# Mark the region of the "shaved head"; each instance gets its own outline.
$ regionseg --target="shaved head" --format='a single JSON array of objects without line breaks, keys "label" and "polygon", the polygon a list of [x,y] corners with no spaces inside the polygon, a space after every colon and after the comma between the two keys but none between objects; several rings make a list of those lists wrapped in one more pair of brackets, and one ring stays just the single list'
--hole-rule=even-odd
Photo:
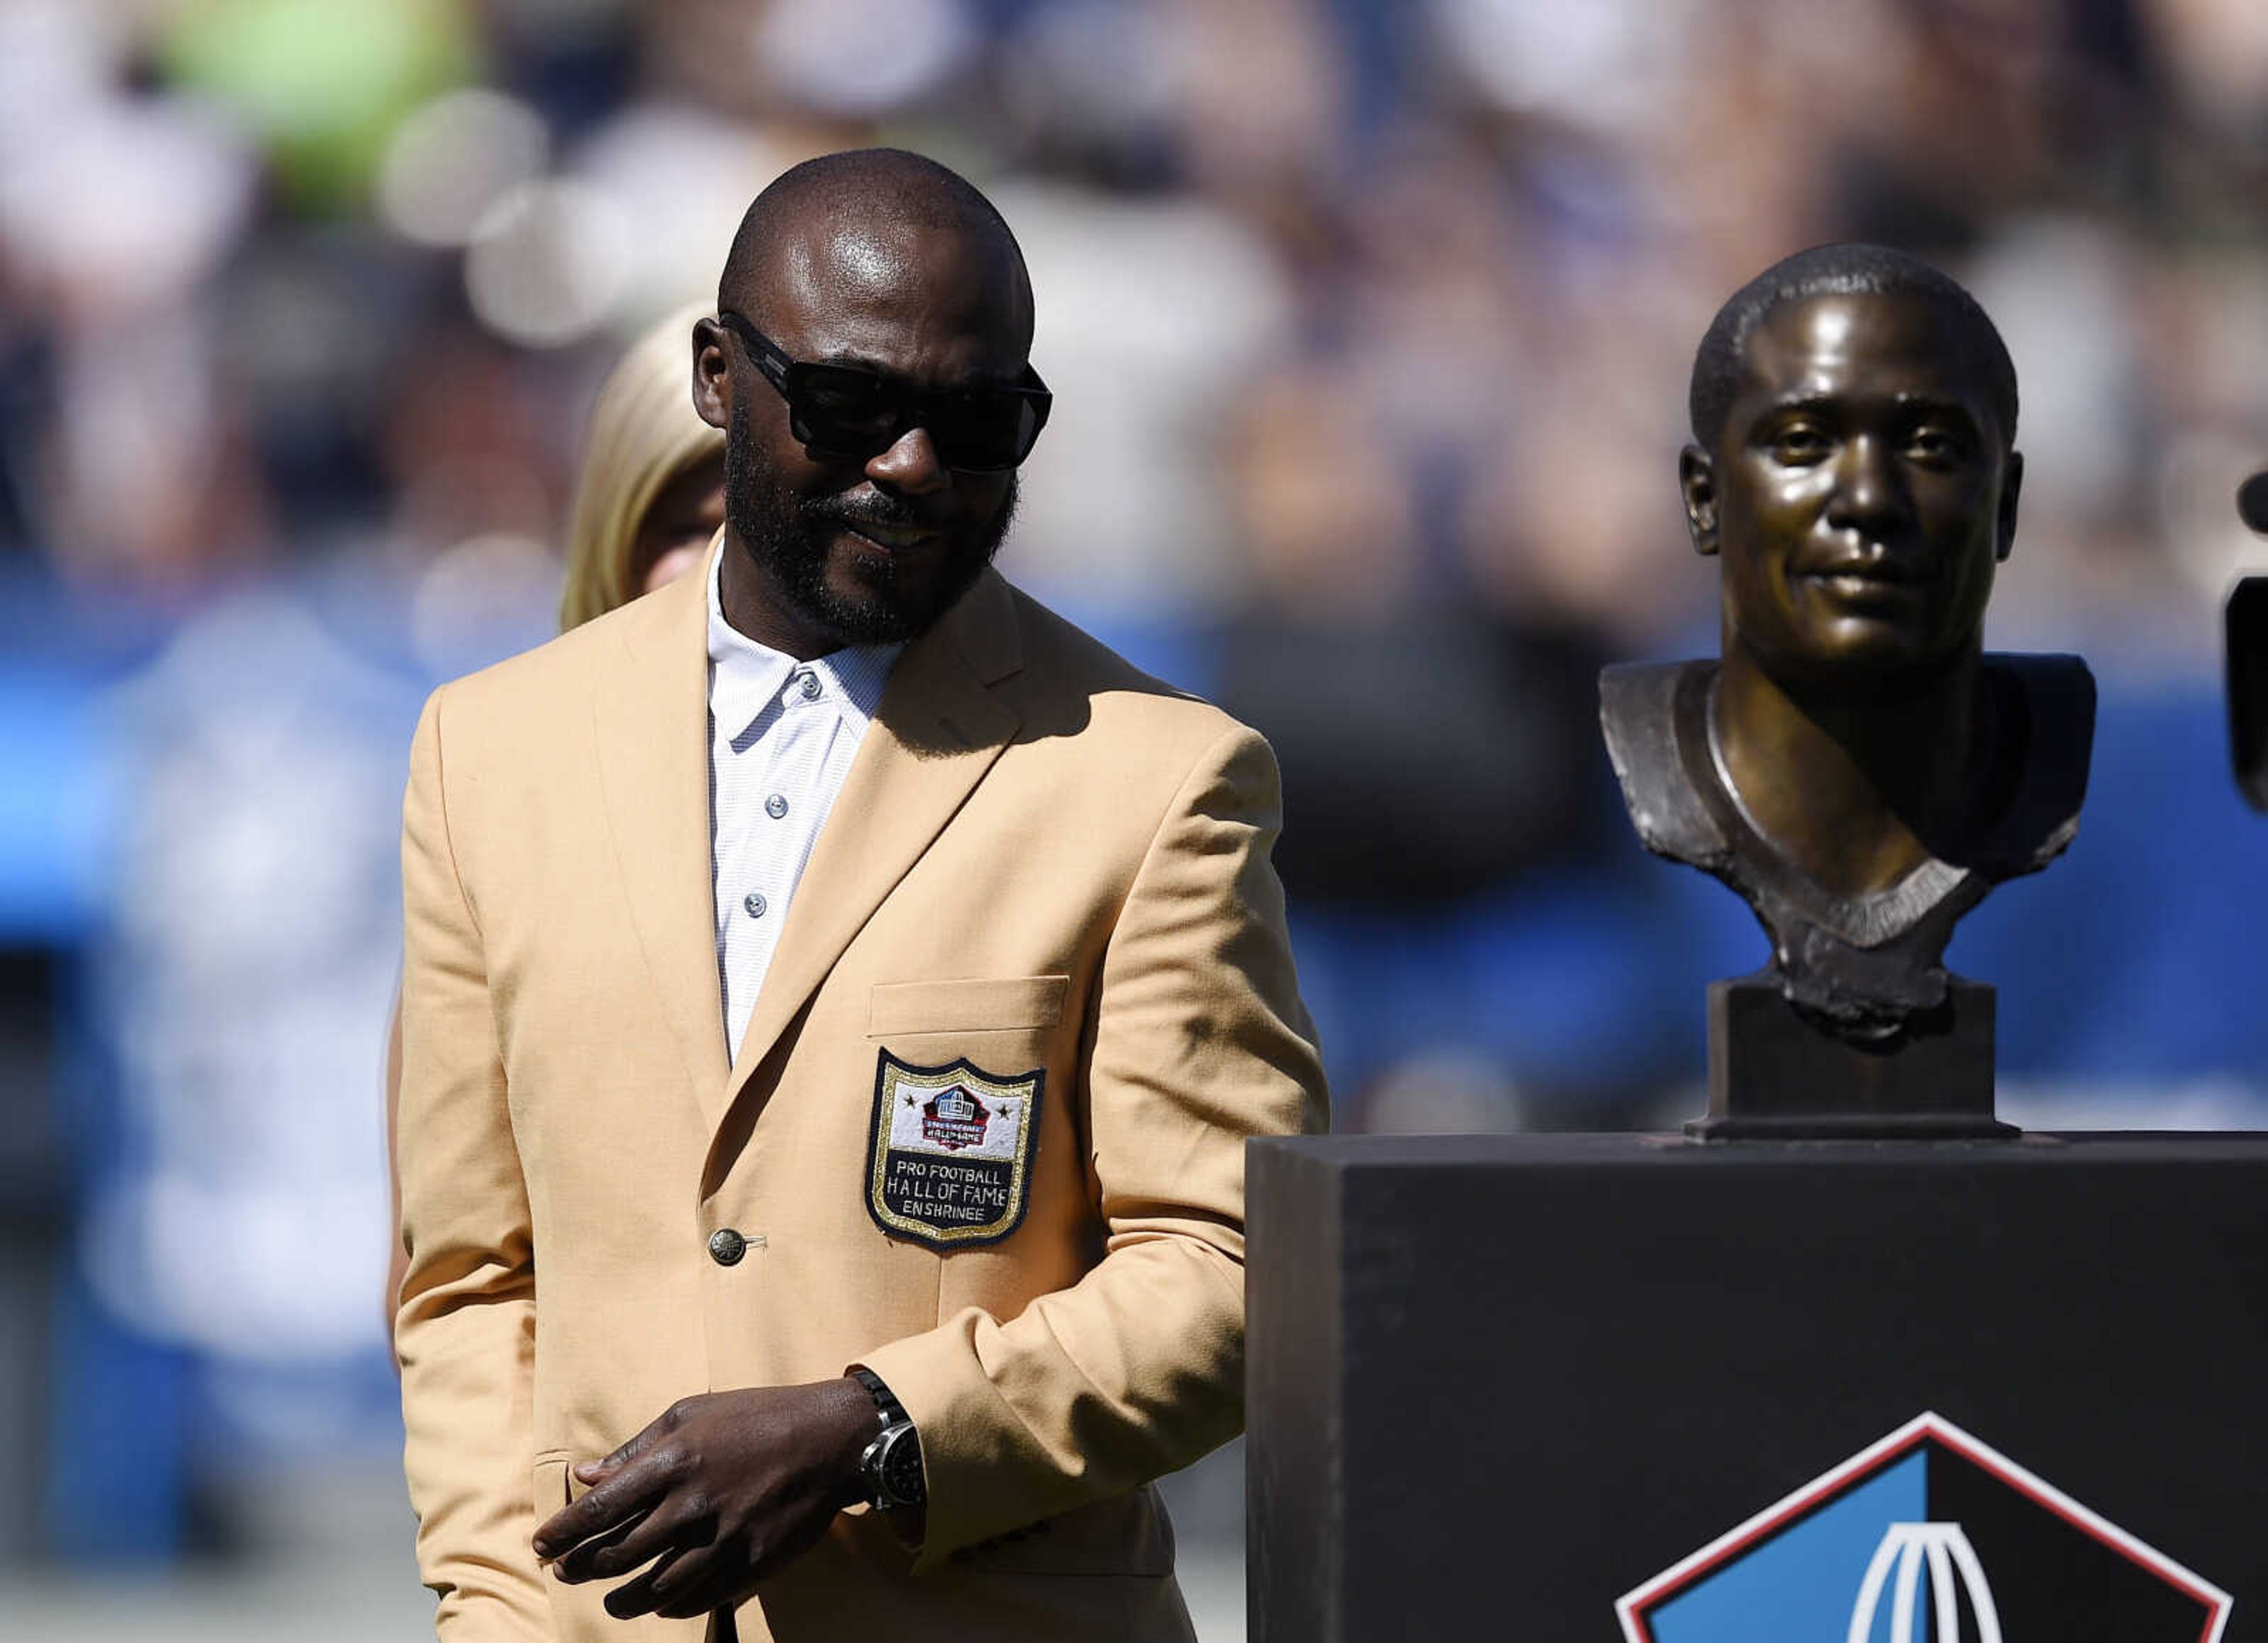
[{"label": "shaved head", "polygon": [[893,244],[909,235],[946,235],[966,241],[966,254],[992,265],[1002,278],[992,284],[1013,305],[1012,325],[1026,351],[1031,341],[1033,306],[1028,276],[1017,240],[997,208],[968,180],[937,161],[905,150],[871,147],[821,156],[789,168],[763,190],[750,205],[738,229],[718,284],[718,307],[737,309],[762,323],[782,281],[804,284],[821,276],[814,262],[827,262],[826,276],[880,284],[895,273]]},{"label": "shaved head", "polygon": [[725,431],[725,551],[720,588],[726,620],[762,644],[806,659],[842,645],[908,642],[927,630],[981,578],[1012,517],[1017,477],[1012,468],[954,468],[944,457],[956,447],[922,420],[899,424],[881,450],[814,439],[794,409],[790,372],[820,371],[893,405],[920,404],[924,416],[958,417],[941,397],[1025,384],[1034,327],[1033,296],[1021,254],[1000,212],[967,181],[937,162],[902,150],[866,149],[824,156],[791,168],[760,194],[745,214],[718,284],[718,316],[694,325],[694,406],[706,422]]}]

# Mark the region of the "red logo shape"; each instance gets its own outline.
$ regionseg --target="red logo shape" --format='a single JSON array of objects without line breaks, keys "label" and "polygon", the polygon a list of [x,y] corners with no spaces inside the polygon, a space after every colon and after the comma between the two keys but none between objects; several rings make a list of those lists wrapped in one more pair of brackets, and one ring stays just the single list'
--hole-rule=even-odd
[{"label": "red logo shape", "polygon": [[925,1139],[949,1151],[956,1151],[982,1145],[991,1113],[983,1102],[961,1085],[956,1084],[942,1091],[923,1106],[921,1128]]}]

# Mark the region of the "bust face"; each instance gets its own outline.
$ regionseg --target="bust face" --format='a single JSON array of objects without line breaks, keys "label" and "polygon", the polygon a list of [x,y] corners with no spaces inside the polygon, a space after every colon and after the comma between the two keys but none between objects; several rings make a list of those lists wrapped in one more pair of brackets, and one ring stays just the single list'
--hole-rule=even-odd
[{"label": "bust face", "polygon": [[1685,499],[1697,549],[1721,554],[1725,645],[1743,647],[1771,675],[1793,682],[1886,684],[1936,673],[1977,648],[1996,564],[2011,545],[2021,460],[2007,451],[1982,351],[1956,316],[1921,295],[1857,293],[1784,302],[1757,326],[1746,345],[1742,384],[1711,451],[1688,450]]}]

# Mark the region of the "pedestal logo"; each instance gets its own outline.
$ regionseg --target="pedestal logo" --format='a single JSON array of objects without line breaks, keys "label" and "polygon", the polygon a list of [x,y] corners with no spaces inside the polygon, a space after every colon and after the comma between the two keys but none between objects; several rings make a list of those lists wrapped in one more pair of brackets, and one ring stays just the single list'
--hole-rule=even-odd
[{"label": "pedestal logo", "polygon": [[2233,1605],[2232,1596],[1940,1417],[1926,1413],[1620,1598],[1616,1606],[1626,1643],[2011,1643],[2047,1637],[2117,1636],[2124,1643],[2219,1643]]}]

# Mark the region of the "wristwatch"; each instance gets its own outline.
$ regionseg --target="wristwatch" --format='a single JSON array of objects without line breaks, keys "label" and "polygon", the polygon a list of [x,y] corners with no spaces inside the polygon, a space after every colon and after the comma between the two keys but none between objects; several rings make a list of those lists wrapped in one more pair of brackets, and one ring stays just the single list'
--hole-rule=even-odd
[{"label": "wristwatch", "polygon": [[878,1412],[878,1433],[863,1451],[859,1464],[867,1501],[874,1509],[885,1511],[925,1505],[926,1485],[918,1433],[902,1405],[882,1381],[861,1365],[848,1371],[873,1398]]}]

